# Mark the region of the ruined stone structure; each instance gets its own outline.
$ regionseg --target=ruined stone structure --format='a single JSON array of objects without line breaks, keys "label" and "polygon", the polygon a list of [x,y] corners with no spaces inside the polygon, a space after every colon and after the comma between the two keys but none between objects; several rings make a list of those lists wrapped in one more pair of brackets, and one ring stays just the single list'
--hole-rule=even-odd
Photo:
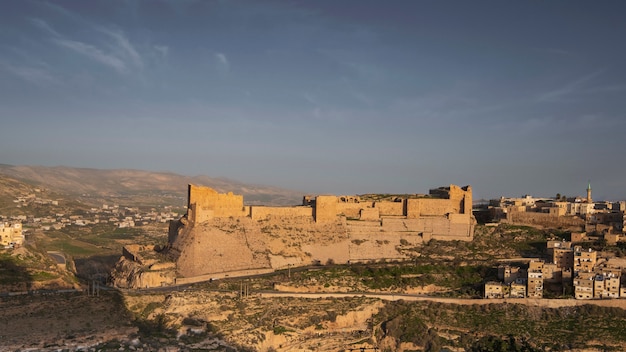
[{"label": "ruined stone structure", "polygon": [[332,263],[339,264],[387,260],[407,260],[416,255],[418,246],[430,239],[472,241],[475,222],[472,212],[472,192],[470,186],[462,187],[452,185],[431,190],[429,195],[413,195],[380,201],[364,200],[357,196],[319,195],[315,197],[304,197],[302,206],[283,207],[245,206],[241,195],[221,194],[208,187],[188,185],[188,212],[181,219],[170,223],[168,247],[160,254],[176,265],[175,269],[161,264],[157,270],[141,264],[141,255],[127,248],[118,266],[119,271],[141,273],[142,280],[121,277],[114,284],[124,287],[136,287],[140,280],[145,285],[182,283],[268,272],[291,267]]}]

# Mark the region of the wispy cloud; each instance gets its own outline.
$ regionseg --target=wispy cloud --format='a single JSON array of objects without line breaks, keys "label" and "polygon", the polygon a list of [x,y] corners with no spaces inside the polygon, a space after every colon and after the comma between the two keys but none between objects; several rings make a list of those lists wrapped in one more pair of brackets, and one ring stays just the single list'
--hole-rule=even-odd
[{"label": "wispy cloud", "polygon": [[302,96],[305,100],[311,104],[315,105],[319,105],[318,101],[317,101],[316,97],[315,97],[311,94],[307,92],[305,92]]},{"label": "wispy cloud", "polygon": [[37,18],[29,18],[29,21],[39,28],[47,32],[55,37],[62,37],[60,33],[59,33],[51,27],[48,23],[41,19]]},{"label": "wispy cloud", "polygon": [[99,31],[111,37],[116,45],[112,45],[112,50],[117,51],[119,56],[124,57],[124,56],[128,57],[135,67],[139,68],[143,68],[143,61],[141,57],[137,51],[124,34],[123,32],[119,31],[112,30],[105,28],[100,28]]},{"label": "wispy cloud", "polygon": [[605,70],[600,70],[581,77],[557,89],[542,93],[537,99],[540,102],[546,102],[557,101],[569,95],[574,94],[581,91],[586,83],[592,80],[602,74]]},{"label": "wispy cloud", "polygon": [[217,63],[217,68],[219,72],[224,73],[228,73],[230,70],[230,63],[226,55],[222,53],[215,53],[214,56]]},{"label": "wispy cloud", "polygon": [[568,56],[575,55],[575,53],[570,51],[565,50],[558,48],[557,48],[536,47],[531,49],[550,54],[559,55],[563,55]]},{"label": "wispy cloud", "polygon": [[48,86],[59,83],[59,81],[45,69],[20,65],[14,65],[0,62],[0,67],[6,71],[24,80],[39,86]]},{"label": "wispy cloud", "polygon": [[154,50],[155,50],[164,58],[168,56],[169,54],[169,47],[164,45],[153,45]]},{"label": "wispy cloud", "polygon": [[127,72],[128,68],[125,62],[116,56],[105,53],[98,48],[91,45],[76,41],[63,39],[54,39],[53,41],[57,44],[72,50],[80,54],[88,57],[104,65],[112,68],[121,73]]},{"label": "wispy cloud", "polygon": [[91,25],[95,33],[100,33],[100,39],[96,36],[95,39],[99,39],[98,44],[85,42],[76,40],[57,31],[47,22],[38,18],[29,18],[31,23],[51,36],[50,41],[61,47],[72,50],[74,52],[89,58],[101,64],[111,68],[120,73],[128,73],[133,68],[143,69],[144,65],[142,57],[122,31],[115,30],[100,26]]},{"label": "wispy cloud", "polygon": [[626,90],[626,85],[622,84],[618,84],[616,85],[610,85],[594,87],[589,88],[584,91],[587,93],[601,93],[620,92]]}]

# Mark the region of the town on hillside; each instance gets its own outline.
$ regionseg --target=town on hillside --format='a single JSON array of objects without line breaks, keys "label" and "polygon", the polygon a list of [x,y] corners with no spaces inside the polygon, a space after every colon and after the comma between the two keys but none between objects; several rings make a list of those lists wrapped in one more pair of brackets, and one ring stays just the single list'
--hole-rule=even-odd
[{"label": "town on hillside", "polygon": [[12,200],[16,208],[34,209],[46,208],[45,215],[41,216],[31,215],[9,215],[0,214],[0,248],[8,249],[22,246],[30,230],[37,229],[45,231],[58,231],[70,226],[81,227],[98,224],[109,224],[119,228],[132,228],[157,223],[166,223],[179,217],[179,213],[173,210],[172,206],[164,206],[160,209],[153,207],[146,210],[136,207],[122,206],[118,204],[103,204],[99,207],[92,207],[83,212],[71,211],[58,200],[47,197],[45,190],[35,188],[31,193],[19,196]]},{"label": "town on hillside", "polygon": [[[572,297],[580,299],[626,298],[626,284],[623,274],[626,262],[621,249],[626,240],[626,201],[610,202],[593,202],[591,185],[589,182],[586,192],[586,197],[569,198],[558,195],[554,198],[534,198],[530,196],[519,198],[502,198],[490,201],[488,205],[483,205],[477,212],[494,222],[536,226],[566,230],[570,235],[569,241],[561,239],[547,242],[545,256],[541,258],[525,258],[517,262],[526,262],[524,266],[516,266],[505,264],[498,266],[498,282],[492,281],[485,283],[484,298],[513,298]],[[617,247],[617,252],[594,250],[593,245],[603,249],[607,246]]]}]

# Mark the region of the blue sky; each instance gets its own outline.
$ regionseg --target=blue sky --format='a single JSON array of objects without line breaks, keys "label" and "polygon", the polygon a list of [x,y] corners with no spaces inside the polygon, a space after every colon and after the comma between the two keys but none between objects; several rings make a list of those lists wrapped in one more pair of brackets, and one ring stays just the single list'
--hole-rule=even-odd
[{"label": "blue sky", "polygon": [[584,195],[588,179],[592,182],[595,198],[626,199],[626,164],[623,153],[626,127],[626,3],[619,1],[82,1],[25,1],[1,1],[0,7],[0,164],[106,168],[129,168],[230,178],[249,183],[273,185],[312,193],[354,194],[375,192],[418,193],[447,184],[472,185],[475,197]]}]

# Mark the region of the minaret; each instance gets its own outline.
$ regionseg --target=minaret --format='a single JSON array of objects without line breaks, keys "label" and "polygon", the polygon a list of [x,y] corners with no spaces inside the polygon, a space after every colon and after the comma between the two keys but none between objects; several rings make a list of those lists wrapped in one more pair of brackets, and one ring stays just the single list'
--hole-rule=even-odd
[{"label": "minaret", "polygon": [[591,193],[592,191],[590,181],[589,181],[587,189],[587,203],[592,203],[592,198]]}]

